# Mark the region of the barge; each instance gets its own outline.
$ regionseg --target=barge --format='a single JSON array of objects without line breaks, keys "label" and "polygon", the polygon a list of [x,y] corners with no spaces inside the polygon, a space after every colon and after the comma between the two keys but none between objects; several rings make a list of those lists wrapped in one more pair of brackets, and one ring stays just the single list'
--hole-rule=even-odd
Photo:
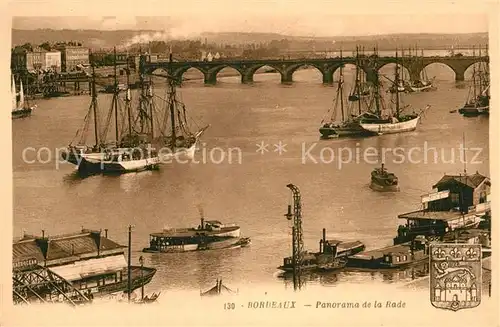
[{"label": "barge", "polygon": [[211,250],[246,247],[250,244],[251,240],[247,237],[241,237],[240,227],[234,224],[226,225],[219,221],[213,220],[206,221],[201,217],[201,224],[194,228],[187,228],[165,229],[161,232],[150,234],[150,244],[148,248],[144,248],[142,252],[157,253],[167,253],[184,252],[206,250]]},{"label": "barge", "polygon": [[[314,253],[310,252],[304,252],[301,259],[302,263],[300,267],[301,270],[311,270],[328,271],[337,270],[345,267],[347,263],[347,257],[363,251],[365,249],[365,245],[359,241],[354,241],[348,242],[336,240],[326,240],[326,230],[323,228],[323,237],[319,242],[319,252]],[[287,273],[293,272],[293,257],[287,257],[283,259],[283,264],[277,268]]]},{"label": "barge", "polygon": [[347,263],[347,267],[356,268],[379,269],[386,269],[401,268],[427,260],[429,252],[429,248],[427,240],[423,237],[417,237],[414,241],[396,245],[392,245],[384,248],[371,250],[362,252],[348,257]]}]

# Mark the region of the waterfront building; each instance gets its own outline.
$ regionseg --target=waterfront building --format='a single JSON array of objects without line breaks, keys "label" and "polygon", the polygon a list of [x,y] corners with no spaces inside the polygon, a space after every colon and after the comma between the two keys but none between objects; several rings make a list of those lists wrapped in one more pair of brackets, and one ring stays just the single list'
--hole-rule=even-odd
[{"label": "waterfront building", "polygon": [[79,45],[58,44],[54,47],[61,52],[61,71],[66,72],[76,71],[78,65],[89,65],[89,49]]}]

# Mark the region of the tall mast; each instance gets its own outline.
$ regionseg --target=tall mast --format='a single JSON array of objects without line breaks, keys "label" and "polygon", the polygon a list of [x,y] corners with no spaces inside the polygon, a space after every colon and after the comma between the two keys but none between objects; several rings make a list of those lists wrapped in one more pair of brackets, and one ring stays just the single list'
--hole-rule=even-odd
[{"label": "tall mast", "polygon": [[[374,71],[376,77],[375,82],[375,98],[376,112],[377,116],[380,116],[381,115],[380,104],[380,85],[379,74],[378,70],[374,69],[373,71]],[[376,48],[374,48],[374,53],[377,54]]]},{"label": "tall mast", "polygon": [[96,144],[94,145],[98,146],[100,142],[98,134],[98,127],[97,106],[97,98],[96,83],[95,78],[96,80],[95,71],[95,66],[93,58],[93,57],[92,53],[90,57],[91,58],[92,76],[91,82],[92,88],[92,101],[91,101],[93,109],[94,121],[94,132],[95,140]]},{"label": "tall mast", "polygon": [[129,136],[130,138],[132,134],[132,130],[131,111],[131,101],[130,86],[130,82],[129,78],[130,78],[129,58],[128,54],[127,53],[127,67],[126,71],[127,85],[127,91],[126,96],[127,108],[128,124],[128,128]]},{"label": "tall mast", "polygon": [[[343,65],[341,65],[340,68],[340,72],[339,89],[340,99],[341,109],[342,121],[345,121],[344,107],[343,94],[343,84],[344,80],[343,75]],[[342,60],[342,49],[340,52],[340,57]]]},{"label": "tall mast", "polygon": [[118,105],[117,101],[118,95],[119,90],[118,89],[117,75],[116,58],[116,47],[114,47],[114,57],[113,61],[114,65],[114,89],[113,102],[115,117],[115,136],[117,147],[119,143],[118,118]]},{"label": "tall mast", "polygon": [[[483,63],[479,62],[479,95],[482,95],[483,89],[483,80],[484,76],[483,73],[484,73],[482,68],[482,64]],[[479,49],[479,57],[481,57],[482,52],[480,47]]]},{"label": "tall mast", "polygon": [[473,93],[474,99],[475,101],[477,97],[476,86],[476,69],[474,64],[473,69],[473,82],[472,80],[473,86]]},{"label": "tall mast", "polygon": [[[171,146],[173,152],[175,150],[176,142],[176,134],[175,113],[175,89],[173,77],[173,73],[170,64],[169,69],[169,79],[168,79],[170,90],[170,98],[169,100],[171,121],[172,135],[172,139]],[[172,53],[172,49],[170,48],[169,58],[169,62],[172,64],[173,60]]]},{"label": "tall mast", "polygon": [[141,94],[139,98],[139,102],[140,122],[141,126],[140,127],[140,134],[144,133],[144,119],[145,113],[144,106],[144,102],[146,95],[146,87],[144,79],[143,70],[143,61],[145,60],[145,56],[142,52],[142,48],[140,51],[140,61],[139,74],[139,78],[141,89]]},{"label": "tall mast", "polygon": [[399,75],[399,63],[397,62],[398,56],[397,49],[396,51],[396,61],[395,78],[396,90],[395,94],[396,98],[396,117],[399,118],[400,112],[399,113],[400,107],[399,100],[400,102],[399,93],[399,82],[400,84]]},{"label": "tall mast", "polygon": [[360,80],[361,71],[359,68],[360,63],[359,56],[359,48],[360,47],[356,46],[356,85],[358,101],[358,114],[361,115],[361,94],[360,90],[361,84],[361,78]]},{"label": "tall mast", "polygon": [[150,117],[151,137],[151,141],[153,141],[155,133],[154,132],[154,119],[153,114],[154,116],[154,107],[152,98],[153,98],[152,80],[151,76],[149,76],[148,89],[148,98],[149,96],[148,102],[150,110]]}]

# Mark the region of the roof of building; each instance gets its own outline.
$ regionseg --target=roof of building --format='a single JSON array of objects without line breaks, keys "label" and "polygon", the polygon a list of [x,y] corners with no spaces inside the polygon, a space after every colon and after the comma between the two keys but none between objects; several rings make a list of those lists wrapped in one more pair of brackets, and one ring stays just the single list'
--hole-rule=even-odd
[{"label": "roof of building", "polygon": [[26,235],[20,240],[13,242],[13,262],[16,262],[31,259],[35,259],[39,262],[75,257],[78,259],[78,256],[88,254],[96,253],[98,250],[102,252],[108,250],[122,249],[126,247],[108,239],[108,238],[101,236],[99,231],[82,230],[81,232],[66,235],[47,237],[39,237]]},{"label": "roof of building", "polygon": [[411,212],[405,213],[398,215],[398,218],[404,219],[423,220],[434,220],[451,221],[466,218],[470,216],[475,216],[478,212],[472,210],[467,214],[463,214],[459,211],[436,211],[420,210]]},{"label": "roof of building", "polygon": [[476,188],[484,182],[482,181],[488,180],[489,182],[489,178],[480,174],[477,171],[475,174],[469,175],[445,175],[432,187],[435,188],[448,184],[452,182],[455,183],[459,183],[475,189]]}]

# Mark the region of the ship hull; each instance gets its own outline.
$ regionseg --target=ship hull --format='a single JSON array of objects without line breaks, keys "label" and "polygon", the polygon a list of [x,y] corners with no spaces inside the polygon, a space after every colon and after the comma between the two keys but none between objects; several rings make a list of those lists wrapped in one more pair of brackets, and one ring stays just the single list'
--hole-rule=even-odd
[{"label": "ship hull", "polygon": [[360,127],[356,128],[357,127],[337,127],[339,128],[331,127],[321,127],[319,131],[323,139],[327,139],[343,137],[353,137],[372,136],[376,134],[368,131]]},{"label": "ship hull", "polygon": [[173,245],[163,246],[160,248],[144,248],[142,252],[149,253],[177,253],[198,251],[213,250],[217,250],[237,248],[248,246],[250,243],[250,238],[229,237],[231,238],[224,238],[220,240],[208,242],[207,244],[198,243],[177,245]]},{"label": "ship hull", "polygon": [[380,192],[399,192],[400,190],[399,185],[382,185],[373,181],[370,184],[370,188],[373,190]]},{"label": "ship hull", "polygon": [[181,158],[182,156],[193,159],[196,149],[196,144],[195,144],[187,149],[181,149],[176,152],[148,158],[134,160],[120,161],[115,161],[107,160],[104,152],[84,153],[80,153],[73,151],[67,151],[62,154],[63,159],[77,166],[78,171],[82,173],[124,173],[158,169],[160,163],[168,163],[177,158]]},{"label": "ship hull", "polygon": [[414,265],[421,263],[429,259],[428,255],[415,259],[400,263],[389,263],[385,262],[380,259],[366,260],[357,260],[350,257],[346,266],[349,268],[373,269],[388,270],[393,270],[402,269]]},{"label": "ship hull", "polygon": [[391,134],[407,132],[413,131],[415,130],[420,119],[420,115],[415,118],[407,121],[394,123],[369,123],[371,124],[362,123],[360,124],[362,128],[370,132],[375,133],[380,135],[385,134]]},{"label": "ship hull", "polygon": [[28,108],[26,109],[21,109],[12,111],[12,119],[18,119],[23,118],[30,117],[32,113],[32,108]]},{"label": "ship hull", "polygon": [[410,88],[412,92],[424,92],[429,91],[433,88],[432,84],[431,84],[420,87],[415,87],[411,86]]},{"label": "ship hull", "polygon": [[81,154],[73,152],[62,153],[63,159],[77,166],[78,172],[87,174],[96,173],[123,173],[157,169],[160,162],[159,157],[153,157],[144,159],[114,162],[116,161],[105,160],[105,154],[100,152]]},{"label": "ship hull", "polygon": [[464,106],[457,111],[464,116],[468,117],[472,117],[476,116],[489,114],[489,106]]},{"label": "ship hull", "polygon": [[[149,268],[132,266],[131,269],[132,273],[131,284],[131,292],[143,286],[148,284],[152,279],[156,273],[156,268]],[[96,290],[97,297],[101,297],[107,295],[118,292],[124,292],[128,293],[128,282],[125,277],[121,282],[108,285],[99,286]],[[141,268],[142,270],[142,277],[141,274]]]}]

